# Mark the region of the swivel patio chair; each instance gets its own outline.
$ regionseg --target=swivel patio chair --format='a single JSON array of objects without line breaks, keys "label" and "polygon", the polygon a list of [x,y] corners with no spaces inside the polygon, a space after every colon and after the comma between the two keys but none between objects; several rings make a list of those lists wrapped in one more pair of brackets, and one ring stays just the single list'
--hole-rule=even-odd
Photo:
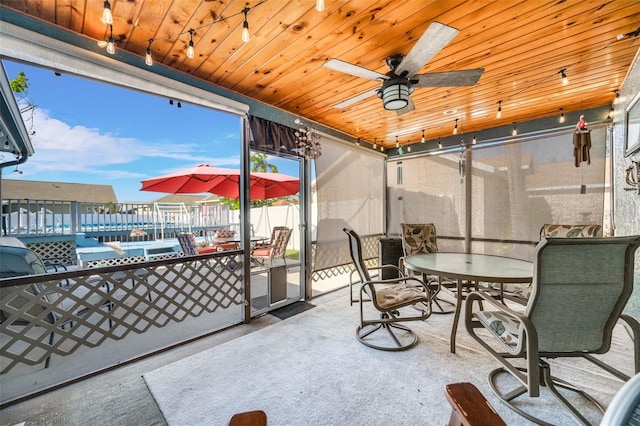
[{"label": "swivel patio chair", "polygon": [[[362,257],[362,246],[359,234],[348,228],[343,228],[349,239],[350,254],[354,265],[360,276],[361,282],[359,301],[360,313],[360,324],[356,330],[356,335],[359,341],[365,345],[377,349],[391,351],[398,351],[407,349],[415,345],[418,340],[417,335],[411,329],[400,323],[410,321],[421,321],[427,319],[431,313],[431,290],[422,280],[414,276],[405,276],[389,279],[372,280]],[[379,318],[365,319],[364,306],[369,299],[372,305],[379,314]],[[389,334],[375,333],[378,331],[385,331]],[[415,309],[402,309],[409,307]]]},{"label": "swivel patio chair", "polygon": [[[523,312],[514,311],[483,292],[473,292],[466,298],[465,325],[472,338],[488,351],[503,366],[489,373],[489,383],[494,393],[513,410],[533,422],[547,424],[526,411],[524,406],[535,407],[534,401],[526,397],[540,397],[540,387],[546,387],[579,422],[588,424],[587,418],[569,401],[568,395],[559,393],[557,386],[580,394],[602,411],[595,399],[566,381],[552,376],[548,359],[559,358],[584,358],[619,379],[626,381],[630,376],[592,355],[609,352],[614,327],[620,318],[628,324],[633,341],[632,359],[626,364],[636,373],[640,372],[640,322],[622,312],[633,290],[634,255],[640,243],[640,235],[629,237],[544,239],[536,247],[532,293]],[[509,376],[518,384],[514,390],[505,390],[504,376]],[[486,329],[489,333],[478,333],[478,329]],[[480,306],[481,300],[488,309],[484,310]]]},{"label": "swivel patio chair", "polygon": [[[544,224],[540,230],[540,240],[548,238],[589,238],[602,236],[602,226],[591,224],[584,225],[550,224]],[[521,304],[526,304],[531,292],[531,284],[504,284],[502,290],[502,294],[504,298]]]},{"label": "swivel patio chair", "polygon": [[[421,224],[413,224],[401,223],[402,233],[401,237],[404,256],[399,259],[399,266],[401,270],[405,270],[404,263],[404,257],[422,253],[437,253],[438,249],[435,225],[433,223]],[[455,309],[455,303],[449,300],[438,297],[440,292],[443,288],[451,290],[456,288],[456,282],[437,276],[429,276],[425,278],[433,292],[432,300],[434,307],[433,313],[453,313]],[[444,308],[443,304],[450,305]]]}]

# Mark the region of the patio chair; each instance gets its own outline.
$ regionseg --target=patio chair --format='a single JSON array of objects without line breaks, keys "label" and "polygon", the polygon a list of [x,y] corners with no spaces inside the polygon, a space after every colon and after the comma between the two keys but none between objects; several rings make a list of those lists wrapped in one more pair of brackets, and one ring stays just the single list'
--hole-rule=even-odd
[{"label": "patio chair", "polygon": [[[411,321],[421,321],[427,319],[431,313],[431,290],[422,280],[414,276],[402,276],[398,278],[376,280],[372,280],[362,257],[362,245],[359,235],[354,231],[348,228],[343,228],[349,239],[350,254],[354,265],[361,279],[359,303],[360,311],[360,324],[356,330],[357,339],[365,345],[379,350],[394,351],[404,350],[414,346],[418,340],[417,335],[410,328],[400,323]],[[365,319],[364,308],[368,298],[379,315],[377,318]],[[385,331],[389,334],[375,333],[378,331]],[[415,309],[402,309],[409,307]]]},{"label": "patio chair", "polygon": [[[402,233],[401,237],[404,256],[399,259],[399,268],[405,271],[404,262],[404,257],[422,253],[434,253],[438,252],[436,229],[434,223],[420,224],[413,224],[401,223]],[[456,289],[456,282],[436,276],[428,276],[426,278],[433,291],[432,300],[435,309],[433,313],[453,313],[455,309],[455,303],[437,296],[442,288],[452,289]],[[441,303],[445,303],[450,306],[445,308]]]},{"label": "patio chair", "polygon": [[286,249],[292,233],[292,229],[284,227],[275,227],[273,233],[272,241],[270,245],[265,247],[255,247],[252,251],[251,255],[252,261],[259,262],[262,266],[266,266],[265,262],[268,260],[270,268],[273,264],[274,259],[281,258],[286,266]]},{"label": "patio chair", "polygon": [[[558,392],[557,386],[580,394],[602,411],[602,407],[588,394],[565,381],[552,376],[548,359],[557,358],[583,358],[623,381],[629,380],[629,376],[592,355],[607,353],[610,348],[614,326],[620,318],[628,324],[633,341],[633,372],[640,373],[640,322],[622,312],[633,290],[634,254],[640,243],[640,236],[606,238],[573,238],[545,239],[538,244],[535,255],[532,291],[524,312],[516,312],[483,292],[473,292],[466,298],[465,325],[472,338],[488,351],[503,366],[490,372],[488,378],[493,392],[512,409],[529,420],[538,423],[542,421],[524,410],[523,403],[531,407],[534,402],[526,397],[515,400],[526,393],[531,398],[539,397],[541,386],[546,387],[581,423],[588,424],[583,414],[571,404],[566,396]],[[519,382],[514,390],[505,391],[505,375]],[[478,303],[482,301],[487,309],[483,310]],[[490,333],[478,333],[478,329],[484,329]]]},{"label": "patio chair", "polygon": [[[551,224],[544,224],[540,230],[540,240],[548,238],[589,238],[602,236],[602,226],[593,224],[583,225]],[[521,304],[526,304],[531,292],[531,284],[503,284],[502,293],[504,298]]]},{"label": "patio chair", "polygon": [[203,247],[199,247],[194,234],[189,232],[178,233],[177,237],[182,250],[184,256],[194,256],[199,255],[206,254],[218,251],[217,247],[211,246]]},{"label": "patio chair", "polygon": [[238,248],[238,243],[234,242],[220,242],[220,240],[229,239],[234,238],[235,234],[235,230],[216,230],[213,237],[214,239],[214,245],[218,251],[229,250],[233,250]]}]

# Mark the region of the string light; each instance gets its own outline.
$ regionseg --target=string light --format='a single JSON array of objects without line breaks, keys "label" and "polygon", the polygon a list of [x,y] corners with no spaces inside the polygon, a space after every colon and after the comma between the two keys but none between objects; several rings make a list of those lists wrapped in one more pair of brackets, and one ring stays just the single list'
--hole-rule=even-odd
[{"label": "string light", "polygon": [[561,74],[562,81],[562,85],[565,86],[569,85],[569,81],[566,75],[566,68],[563,68],[557,73]]},{"label": "string light", "polygon": [[565,116],[563,110],[563,108],[560,108],[559,111],[561,112],[559,120],[560,123],[565,123]]},{"label": "string light", "polygon": [[105,0],[103,6],[104,4],[104,7],[101,19],[102,22],[109,25],[113,23],[113,16],[112,14],[110,2],[107,0]]},{"label": "string light", "polygon": [[502,110],[501,106],[502,100],[500,100],[497,102],[498,106],[497,112],[496,114],[496,118],[499,119],[501,118],[502,114]]},{"label": "string light", "polygon": [[423,129],[422,132],[421,143],[425,143],[425,134]]},{"label": "string light", "polygon": [[115,41],[113,37],[113,29],[111,24],[110,26],[110,35],[107,42],[106,49],[107,53],[111,54],[111,55],[115,54]]},{"label": "string light", "polygon": [[377,138],[374,138],[374,143],[372,149],[377,150]]},{"label": "string light", "polygon": [[152,66],[153,64],[153,60],[151,52],[151,45],[153,41],[153,39],[151,39],[147,42],[149,42],[148,46],[146,50],[145,59],[145,64],[149,66]]},{"label": "string light", "polygon": [[325,3],[324,0],[317,0],[316,3],[316,9],[319,13],[320,12],[324,11],[325,7]]},{"label": "string light", "polygon": [[249,26],[247,19],[247,15],[250,10],[249,8],[245,7],[242,12],[244,15],[243,27],[242,32],[241,38],[243,42],[247,43],[250,39]]},{"label": "string light", "polygon": [[[247,14],[253,9],[268,1],[262,0],[252,7],[246,7],[237,13],[224,17],[217,18],[212,22],[175,34],[171,34],[161,37],[149,39],[149,46],[145,54],[145,63],[150,67],[153,63],[153,59],[151,55],[150,47],[152,42],[158,40],[167,40],[172,38],[181,36],[188,33],[190,37],[189,43],[187,49],[187,58],[195,58],[195,53],[193,39],[193,34],[201,29],[210,28],[215,24],[232,18],[239,15],[244,15],[242,38],[243,42],[249,41],[250,37],[247,18]],[[102,48],[106,47],[108,53],[115,54],[115,41],[112,35],[112,27],[111,29],[111,37],[106,41],[99,41],[98,45]],[[107,24],[111,25],[113,21],[113,16],[111,12],[111,6],[109,1],[105,1],[102,19]]]},{"label": "string light", "polygon": [[456,135],[457,135],[458,131],[458,120],[460,120],[456,118],[455,120],[455,124],[453,130],[453,134]]},{"label": "string light", "polygon": [[191,59],[192,57],[193,59],[195,55],[193,39],[193,34],[195,31],[192,27],[188,32],[190,35],[190,39],[186,53],[186,56]]},{"label": "string light", "polygon": [[517,134],[517,129],[516,124],[514,121],[513,124],[512,136],[516,136]]}]

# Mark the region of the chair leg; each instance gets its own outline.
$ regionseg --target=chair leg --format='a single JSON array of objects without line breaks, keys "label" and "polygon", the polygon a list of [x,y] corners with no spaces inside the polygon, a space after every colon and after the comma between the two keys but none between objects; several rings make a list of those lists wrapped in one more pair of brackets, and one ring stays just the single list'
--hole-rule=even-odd
[{"label": "chair leg", "polygon": [[[414,346],[418,340],[417,335],[409,328],[401,324],[386,322],[391,316],[387,313],[382,313],[381,318],[382,322],[372,322],[367,324],[363,323],[356,328],[356,335],[359,341],[365,345],[379,350],[392,351],[400,351],[408,349]],[[386,330],[395,346],[386,346],[375,344],[366,338],[370,336],[378,330]],[[393,330],[399,330],[403,335],[399,337]]]},{"label": "chair leg", "polygon": [[[580,424],[587,425],[592,424],[558,391],[557,386],[576,393],[580,395],[590,402],[602,413],[606,410],[589,394],[575,386],[565,381],[551,375],[549,364],[541,360],[539,366],[541,373],[541,385],[547,388],[552,395],[573,415]],[[508,371],[501,367],[490,372],[488,378],[489,384],[492,390],[507,406],[520,415],[534,423],[544,426],[554,426],[550,423],[548,423],[526,412],[518,406],[514,404],[514,400],[520,396],[527,393],[527,387],[521,385],[509,392],[504,393],[497,388],[496,384],[497,376],[502,373],[510,374]]]}]

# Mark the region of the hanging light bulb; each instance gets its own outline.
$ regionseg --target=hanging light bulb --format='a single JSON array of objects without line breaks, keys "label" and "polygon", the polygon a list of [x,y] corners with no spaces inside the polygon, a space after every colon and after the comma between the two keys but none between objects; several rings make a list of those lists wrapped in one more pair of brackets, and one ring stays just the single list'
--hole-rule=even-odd
[{"label": "hanging light bulb", "polygon": [[474,133],[473,136],[472,143],[474,146],[477,142],[476,134]]},{"label": "hanging light bulb", "polygon": [[153,64],[153,60],[151,52],[151,45],[153,41],[153,39],[149,39],[149,43],[148,46],[146,50],[145,59],[145,64],[149,66],[152,66]]},{"label": "hanging light bulb", "polygon": [[438,148],[440,149],[444,148],[443,147],[442,143],[439,137],[438,140]]},{"label": "hanging light bulb", "polygon": [[513,124],[512,136],[516,136],[517,134],[517,129],[515,121]]},{"label": "hanging light bulb", "polygon": [[190,39],[187,50],[186,55],[189,58],[194,58],[195,54],[193,39],[193,34],[195,30],[193,29],[189,29]]},{"label": "hanging light bulb", "polygon": [[243,42],[247,43],[250,39],[249,26],[247,19],[247,13],[248,13],[250,9],[249,8],[245,8],[243,9],[244,19],[242,33],[241,37]]},{"label": "hanging light bulb", "polygon": [[360,138],[358,138],[356,142],[356,145],[359,146],[360,146]]},{"label": "hanging light bulb", "polygon": [[113,37],[112,25],[110,25],[110,34],[106,47],[107,54],[108,53],[112,55],[115,54],[115,41]]},{"label": "hanging light bulb", "polygon": [[561,114],[559,120],[560,123],[565,123],[565,116],[563,110],[563,108],[558,109],[560,110]]},{"label": "hanging light bulb", "polygon": [[325,3],[324,0],[317,0],[316,3],[316,9],[319,13],[320,12],[324,11],[325,7]]},{"label": "hanging light bulb", "polygon": [[502,115],[502,111],[501,106],[502,100],[501,100],[497,102],[498,104],[498,108],[496,116],[497,119],[500,119]]},{"label": "hanging light bulb", "polygon": [[425,137],[424,130],[422,130],[422,132],[421,143],[425,143]]},{"label": "hanging light bulb", "polygon": [[458,119],[455,119],[455,124],[453,130],[453,134],[456,135],[457,135],[458,131]]},{"label": "hanging light bulb", "polygon": [[105,0],[103,6],[104,4],[104,7],[101,19],[102,22],[109,25],[113,23],[113,16],[112,14],[110,2],[107,0]]},{"label": "hanging light bulb", "polygon": [[396,144],[395,146],[397,150],[399,147],[398,135],[397,137],[396,135]]},{"label": "hanging light bulb", "polygon": [[407,152],[411,152],[411,145],[408,145],[407,148]]},{"label": "hanging light bulb", "polygon": [[372,149],[377,150],[377,138],[374,138],[374,144],[372,148]]},{"label": "hanging light bulb", "polygon": [[567,68],[563,68],[557,73],[561,74],[562,81],[562,85],[565,86],[569,84],[569,81],[567,77],[565,72]]}]

